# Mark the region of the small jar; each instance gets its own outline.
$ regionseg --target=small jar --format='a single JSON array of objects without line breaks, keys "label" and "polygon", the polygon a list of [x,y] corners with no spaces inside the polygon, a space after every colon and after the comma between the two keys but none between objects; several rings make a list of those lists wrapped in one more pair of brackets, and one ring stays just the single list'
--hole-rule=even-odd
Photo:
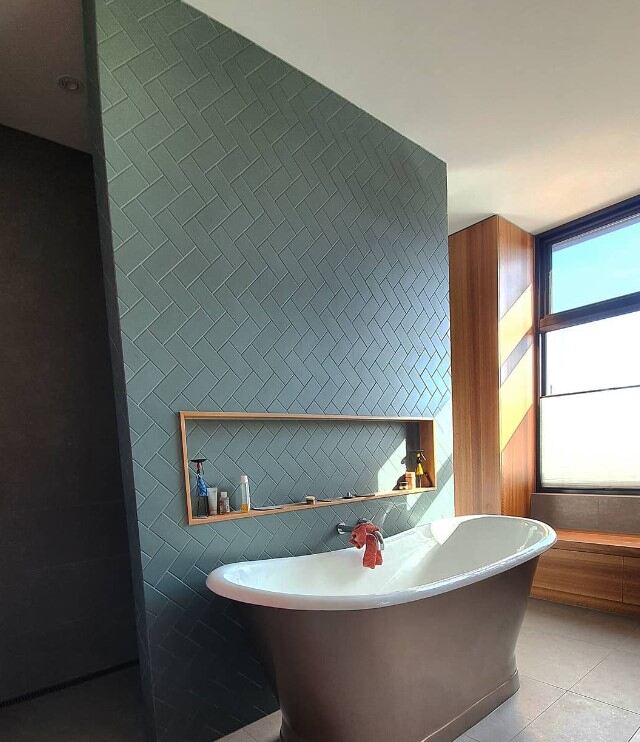
[{"label": "small jar", "polygon": [[224,491],[221,491],[219,497],[218,510],[219,514],[226,514],[230,513],[230,504],[229,500],[228,493]]}]

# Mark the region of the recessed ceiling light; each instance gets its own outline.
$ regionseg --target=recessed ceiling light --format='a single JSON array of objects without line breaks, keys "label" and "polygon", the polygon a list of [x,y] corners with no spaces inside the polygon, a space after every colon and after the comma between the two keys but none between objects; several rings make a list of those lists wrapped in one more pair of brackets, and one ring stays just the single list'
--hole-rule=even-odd
[{"label": "recessed ceiling light", "polygon": [[79,79],[72,76],[67,75],[59,76],[57,83],[60,88],[67,92],[75,93],[80,92],[82,87],[82,83]]}]

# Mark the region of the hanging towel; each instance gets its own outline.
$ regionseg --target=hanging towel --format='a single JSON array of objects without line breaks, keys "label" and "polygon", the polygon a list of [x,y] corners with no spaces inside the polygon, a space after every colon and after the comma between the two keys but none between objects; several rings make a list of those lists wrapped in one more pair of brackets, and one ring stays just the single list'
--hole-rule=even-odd
[{"label": "hanging towel", "polygon": [[373,569],[377,566],[382,565],[383,561],[380,545],[375,533],[379,531],[379,527],[369,522],[360,524],[353,529],[349,542],[358,548],[366,547],[363,557],[363,566]]}]

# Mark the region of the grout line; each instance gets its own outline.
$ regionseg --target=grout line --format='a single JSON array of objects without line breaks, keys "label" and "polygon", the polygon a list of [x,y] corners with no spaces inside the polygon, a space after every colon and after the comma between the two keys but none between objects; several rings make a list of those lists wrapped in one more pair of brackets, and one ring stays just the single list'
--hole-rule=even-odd
[{"label": "grout line", "polygon": [[[613,652],[610,652],[579,678],[568,690],[573,691],[576,685],[577,685],[593,671],[608,659]],[[580,693],[576,695],[581,695]]]},{"label": "grout line", "polygon": [[574,695],[592,700],[612,708],[629,713],[633,714],[640,718],[640,713],[631,709],[608,702],[596,697],[581,693],[571,690],[570,692]]},{"label": "grout line", "polygon": [[509,739],[508,742],[512,742],[518,736],[530,725],[541,716],[548,711],[569,692],[565,689],[561,688],[545,681],[538,680],[534,678],[531,678],[525,674],[520,677],[526,677],[536,682],[544,684],[562,691],[559,697],[556,699],[544,709],[527,722],[525,726]]},{"label": "grout line", "polygon": [[628,741],[629,742],[631,742],[640,729],[640,725],[636,730],[631,736]]}]

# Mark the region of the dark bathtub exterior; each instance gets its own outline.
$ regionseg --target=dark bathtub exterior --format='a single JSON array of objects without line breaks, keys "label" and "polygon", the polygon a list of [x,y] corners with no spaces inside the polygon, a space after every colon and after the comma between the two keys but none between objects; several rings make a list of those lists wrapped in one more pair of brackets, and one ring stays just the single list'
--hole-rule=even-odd
[{"label": "dark bathtub exterior", "polygon": [[280,740],[289,742],[451,742],[513,694],[519,686],[514,652],[537,562],[537,557],[512,569],[476,583],[435,596],[389,607],[347,611],[294,610],[246,605],[272,683],[279,698],[283,720]]}]

